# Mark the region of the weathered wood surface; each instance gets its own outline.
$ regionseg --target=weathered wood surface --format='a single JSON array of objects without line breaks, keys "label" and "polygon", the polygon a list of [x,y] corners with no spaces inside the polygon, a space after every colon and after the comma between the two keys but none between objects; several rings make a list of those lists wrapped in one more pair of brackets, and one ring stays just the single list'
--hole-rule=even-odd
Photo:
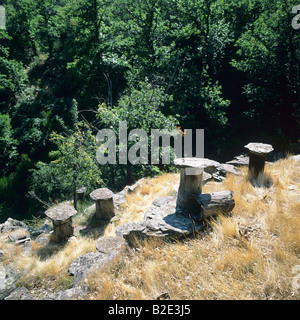
[{"label": "weathered wood surface", "polygon": [[[235,205],[235,201],[234,201],[232,191],[219,191],[221,192],[216,192],[209,194],[202,194],[194,198],[190,199],[190,208],[192,215],[197,216],[196,210],[198,210],[198,219],[203,219],[219,213],[227,213],[232,211]],[[196,203],[199,205],[197,209]]]},{"label": "weathered wood surface", "polygon": [[77,212],[72,206],[68,205],[59,205],[59,206],[49,209],[45,212],[46,216],[50,218],[52,220],[54,232],[51,236],[51,241],[59,243],[60,242],[66,241],[69,237],[73,236],[73,232],[74,230],[72,224],[72,217],[77,214]]},{"label": "weathered wood surface", "polygon": [[177,201],[176,206],[176,212],[183,215],[188,215],[187,209],[188,203],[189,198],[194,197],[202,193],[203,178],[204,169],[210,170],[210,168],[213,173],[216,168],[220,166],[220,163],[209,159],[203,158],[179,158],[174,160],[174,165],[181,169],[180,179],[180,183],[178,191]]},{"label": "weathered wood surface", "polygon": [[72,236],[73,236],[74,229],[72,223],[72,219],[71,217],[65,221],[57,221],[53,220],[53,226],[54,230],[52,235],[51,236],[50,241],[58,243],[63,242],[67,240]]},{"label": "weathered wood surface", "polygon": [[186,173],[186,169],[182,168],[181,170],[180,181],[177,198],[176,209],[177,213],[185,215],[186,213],[188,200],[189,198],[194,196],[199,195],[202,193],[202,188],[203,172],[201,169],[197,169],[200,171],[193,173],[197,173],[199,174],[191,175],[187,175]]},{"label": "weathered wood surface", "polygon": [[257,179],[257,178],[259,174],[264,172],[265,164],[265,155],[259,155],[254,153],[250,153],[249,158],[249,163],[248,174],[250,179]]},{"label": "weathered wood surface", "polygon": [[272,146],[270,144],[256,143],[250,143],[244,146],[244,147],[249,150],[250,154],[249,155],[249,165],[248,170],[249,178],[250,180],[254,179],[255,180],[258,176],[264,172],[265,162],[266,155],[274,150]]},{"label": "weathered wood surface", "polygon": [[90,197],[96,202],[96,217],[102,220],[109,220],[115,216],[114,199],[113,201],[114,194],[112,191],[106,188],[100,188],[90,193]]}]

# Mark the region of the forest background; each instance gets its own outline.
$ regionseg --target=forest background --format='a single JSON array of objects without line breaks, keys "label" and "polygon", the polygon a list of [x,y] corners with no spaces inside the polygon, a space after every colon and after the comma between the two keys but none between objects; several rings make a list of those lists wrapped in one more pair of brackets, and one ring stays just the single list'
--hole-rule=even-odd
[{"label": "forest background", "polygon": [[99,146],[95,138],[97,131],[103,128],[113,129],[117,134],[119,121],[128,121],[128,131],[138,128],[150,133],[152,129],[205,129],[205,156],[223,162],[242,152],[244,144],[254,141],[272,143],[277,153],[299,153],[300,105],[300,29],[293,28],[291,23],[295,15],[291,9],[299,3],[289,0],[77,0],[5,0],[0,2],[5,8],[6,22],[0,32],[0,223],[10,216],[24,219],[54,203],[71,198],[78,187],[86,186],[88,192],[96,188],[106,186],[115,192],[142,177],[155,175],[172,170],[172,166],[155,165],[99,165],[94,154]]}]

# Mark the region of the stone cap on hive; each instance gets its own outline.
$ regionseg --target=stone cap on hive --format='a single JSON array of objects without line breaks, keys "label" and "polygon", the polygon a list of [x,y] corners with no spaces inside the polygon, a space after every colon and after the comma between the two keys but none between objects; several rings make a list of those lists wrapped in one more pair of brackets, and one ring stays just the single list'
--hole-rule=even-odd
[{"label": "stone cap on hive", "polygon": [[264,155],[269,153],[273,151],[274,150],[272,146],[273,145],[268,144],[258,143],[250,143],[244,146],[244,147],[248,149],[251,152],[260,155]]},{"label": "stone cap on hive", "polygon": [[97,189],[90,193],[90,195],[91,199],[95,201],[100,200],[107,200],[113,198],[114,194],[112,191],[106,188],[99,188],[101,189]]},{"label": "stone cap on hive", "polygon": [[61,205],[60,205],[51,209],[49,209],[46,211],[45,212],[46,216],[53,220],[58,221],[65,221],[67,220],[78,213],[75,209],[75,208],[69,205],[63,204]]},{"label": "stone cap on hive", "polygon": [[204,169],[208,167],[216,167],[220,166],[220,163],[216,161],[205,158],[196,158],[190,157],[192,158],[179,158],[174,160],[174,165],[180,168],[191,168]]}]

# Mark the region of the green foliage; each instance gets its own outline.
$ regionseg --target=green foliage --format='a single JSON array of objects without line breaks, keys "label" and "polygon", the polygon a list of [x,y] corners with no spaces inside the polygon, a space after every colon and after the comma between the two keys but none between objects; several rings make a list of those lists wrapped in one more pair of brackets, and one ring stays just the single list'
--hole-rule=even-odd
[{"label": "green foliage", "polygon": [[4,30],[0,30],[0,110],[8,111],[10,106],[15,103],[17,98],[24,90],[26,85],[27,77],[24,71],[22,63],[15,60],[9,58],[9,50],[6,46],[6,43],[10,38]]},{"label": "green foliage", "polygon": [[65,136],[55,133],[51,133],[51,140],[57,147],[56,151],[50,151],[50,157],[55,159],[48,164],[40,162],[37,163],[36,169],[32,170],[32,176],[31,187],[37,197],[48,203],[52,203],[73,197],[76,190],[82,187],[86,187],[90,192],[102,184],[101,173],[95,158],[97,146],[97,142],[89,127],[84,123],[78,123],[78,127],[71,135]]},{"label": "green foliage", "polygon": [[[9,189],[10,173],[17,172],[17,154],[26,154],[36,165],[36,170],[32,172],[34,189],[41,198],[51,202],[72,195],[75,185],[88,184],[94,187],[100,185],[95,181],[116,190],[142,176],[156,174],[166,168],[147,165],[130,166],[124,165],[96,167],[93,156],[96,146],[91,138],[95,133],[92,129],[111,128],[117,133],[119,121],[127,121],[129,131],[136,128],[145,130],[148,135],[152,129],[173,128],[178,125],[183,129],[205,129],[205,156],[221,161],[228,160],[238,152],[242,152],[242,145],[252,139],[271,143],[276,148],[298,152],[294,148],[299,138],[299,104],[300,32],[291,27],[293,0],[287,0],[103,0],[3,0],[6,11],[6,30],[0,30],[0,146],[3,151],[0,156],[1,173],[6,175],[0,182]],[[76,127],[81,118],[92,127]],[[89,177],[89,165],[96,173],[96,181]],[[75,167],[82,170],[75,179]],[[75,149],[84,140],[82,149]],[[13,208],[7,201],[4,207]],[[84,164],[84,155],[90,159]],[[129,148],[135,142],[129,141]]]},{"label": "green foliage", "polygon": [[0,170],[1,174],[8,174],[13,166],[16,164],[18,154],[17,149],[17,142],[13,137],[13,133],[11,124],[11,120],[8,114],[4,114],[4,115],[0,113],[0,148],[1,152],[0,157]]},{"label": "green foliage", "polygon": [[244,110],[245,114],[255,116],[254,120],[257,126],[267,127],[269,136],[274,135],[279,137],[283,134],[290,138],[297,138],[297,118],[299,115],[299,76],[299,54],[300,34],[295,31],[288,22],[291,20],[291,9],[294,5],[294,1],[274,1],[271,6],[269,1],[261,1],[261,10],[247,30],[244,31],[236,42],[237,50],[237,57],[232,60],[232,65],[240,71],[247,75],[245,80],[243,89],[249,103],[246,109]]},{"label": "green foliage", "polygon": [[[142,129],[147,133],[148,141],[148,150],[150,155],[151,141],[151,130],[154,129],[171,131],[175,129],[178,122],[174,116],[165,116],[161,111],[165,104],[172,102],[172,97],[164,92],[163,88],[155,87],[148,83],[142,82],[138,89],[133,89],[121,97],[116,107],[110,107],[103,104],[99,106],[97,116],[99,124],[102,128],[109,128],[113,130],[118,137],[119,133],[119,125],[121,121],[127,121],[127,132],[137,129]],[[144,176],[153,176],[159,174],[162,166],[159,168],[150,164],[150,157],[147,164],[138,164],[132,165],[129,161],[127,165],[121,165],[117,164],[112,166],[108,164],[103,166],[102,171],[106,183],[116,189],[121,189],[125,184],[129,184]],[[128,141],[127,148],[129,149],[138,141]],[[116,148],[119,149],[119,143]]]}]

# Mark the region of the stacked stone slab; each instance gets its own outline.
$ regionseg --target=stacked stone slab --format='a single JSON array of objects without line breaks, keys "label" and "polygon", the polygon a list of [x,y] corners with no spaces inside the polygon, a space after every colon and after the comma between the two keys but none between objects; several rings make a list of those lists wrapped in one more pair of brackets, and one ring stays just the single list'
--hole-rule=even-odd
[{"label": "stacked stone slab", "polygon": [[245,144],[245,148],[249,150],[249,164],[248,171],[250,180],[251,179],[257,179],[259,175],[264,173],[264,171],[266,155],[274,150],[272,146],[270,144],[256,143],[250,143],[246,145]]},{"label": "stacked stone slab", "polygon": [[51,236],[51,241],[58,243],[61,242],[68,240],[71,236],[73,236],[74,229],[72,223],[72,217],[77,214],[77,211],[72,206],[64,204],[63,204],[56,207],[49,209],[45,212],[46,216],[50,218],[52,221],[54,230],[52,235]]}]

